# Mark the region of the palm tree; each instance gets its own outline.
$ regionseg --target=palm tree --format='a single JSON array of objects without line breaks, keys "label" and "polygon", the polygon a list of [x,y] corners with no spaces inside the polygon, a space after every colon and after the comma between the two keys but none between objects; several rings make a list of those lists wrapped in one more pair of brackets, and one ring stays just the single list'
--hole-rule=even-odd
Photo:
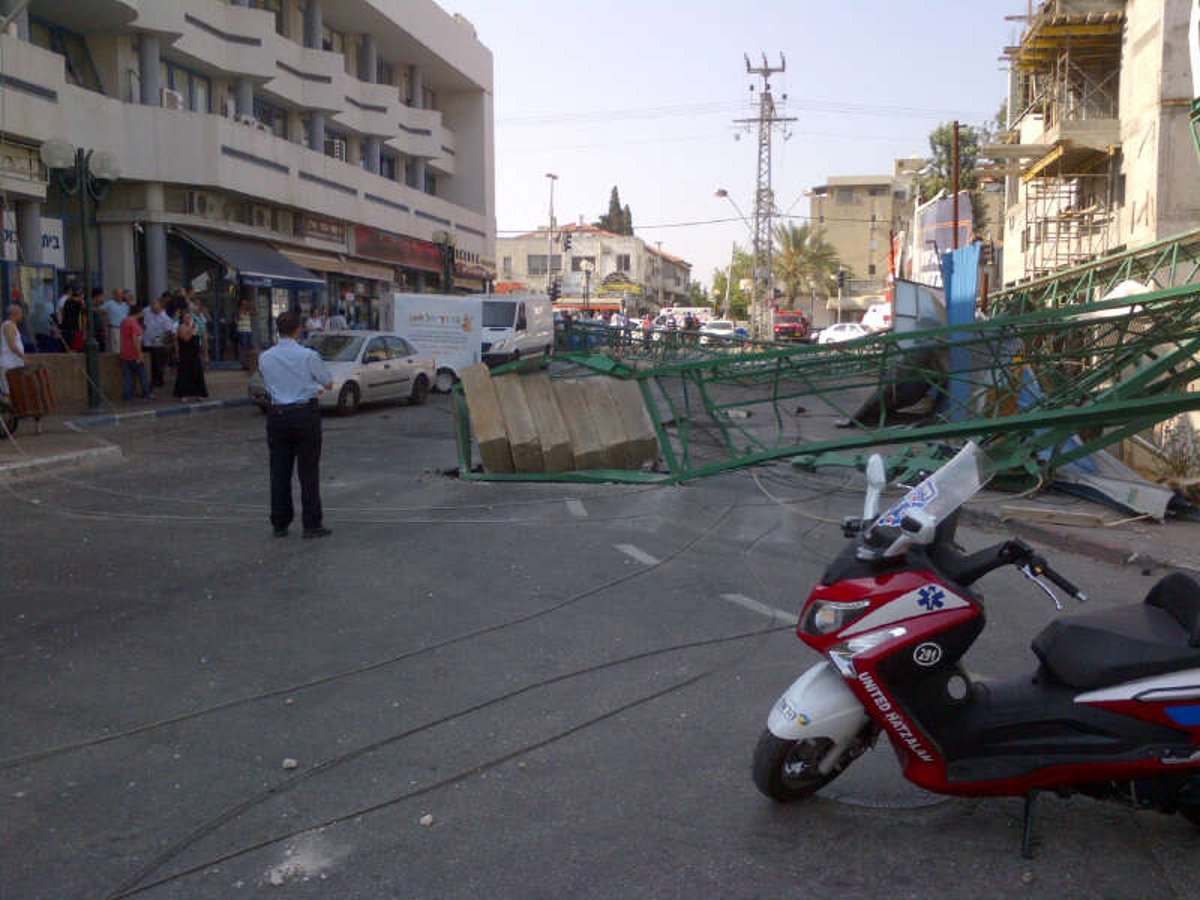
[{"label": "palm tree", "polygon": [[788,308],[795,308],[795,301],[802,291],[807,290],[814,293],[825,290],[831,276],[835,276],[840,266],[836,251],[825,239],[823,229],[814,229],[808,224],[798,225],[783,222],[775,227],[776,246],[773,257],[774,278],[784,285]]}]

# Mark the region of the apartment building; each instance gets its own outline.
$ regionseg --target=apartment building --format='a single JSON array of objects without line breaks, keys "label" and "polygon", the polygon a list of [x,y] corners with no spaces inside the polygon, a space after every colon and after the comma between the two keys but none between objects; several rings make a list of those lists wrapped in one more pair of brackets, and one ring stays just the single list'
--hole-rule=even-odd
[{"label": "apartment building", "polygon": [[[836,176],[809,191],[811,226],[824,232],[824,238],[836,251],[840,261],[850,272],[842,300],[842,311],[857,318],[886,292],[891,250],[891,234],[906,231],[913,212],[913,183],[916,173],[927,163],[923,158],[896,159],[891,175]],[[816,324],[828,324],[825,313],[814,309]],[[831,286],[826,296],[836,297],[836,286]],[[831,309],[834,302],[831,298],[826,305]]]},{"label": "apartment building", "polygon": [[[0,40],[0,183],[5,209],[4,297],[56,292],[68,274],[81,278],[86,264],[96,285],[134,288],[142,299],[186,285],[205,297],[216,319],[217,357],[234,356],[229,340],[240,299],[253,300],[260,341],[269,340],[268,322],[281,309],[341,306],[356,325],[377,324],[379,299],[396,290],[482,290],[494,277],[493,62],[470,23],[425,0],[33,0]],[[96,193],[85,208],[73,179],[47,167],[70,161],[73,147],[88,153]],[[0,10],[18,9],[17,0],[1,0]]]},{"label": "apartment building", "polygon": [[546,291],[552,279],[557,279],[560,289],[559,307],[572,308],[587,305],[595,309],[623,309],[630,314],[675,305],[689,305],[692,266],[689,262],[635,236],[622,236],[581,221],[552,231],[544,229],[514,237],[497,239],[496,252],[500,262],[498,280],[517,289]]},{"label": "apartment building", "polygon": [[1195,227],[1200,217],[1200,170],[1188,120],[1193,95],[1189,21],[1193,0],[1043,0],[1027,15],[1019,42],[1005,51],[1010,64],[1008,131],[996,145],[984,148],[991,174],[1005,183],[1003,280],[1007,284],[1038,277],[1123,249],[1135,248]]}]

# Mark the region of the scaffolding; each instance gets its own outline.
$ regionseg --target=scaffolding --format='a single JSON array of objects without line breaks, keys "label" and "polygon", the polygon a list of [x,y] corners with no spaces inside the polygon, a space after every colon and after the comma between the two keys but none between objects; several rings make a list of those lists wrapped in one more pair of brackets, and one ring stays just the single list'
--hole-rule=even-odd
[{"label": "scaffolding", "polygon": [[1027,174],[1024,193],[1026,233],[1021,246],[1025,253],[1025,272],[1028,277],[1039,277],[1102,257],[1113,249],[1113,226],[1114,218],[1113,187],[1119,175],[1114,169],[1119,156],[1115,153],[1098,153],[1085,149],[1063,147],[1052,162]]}]

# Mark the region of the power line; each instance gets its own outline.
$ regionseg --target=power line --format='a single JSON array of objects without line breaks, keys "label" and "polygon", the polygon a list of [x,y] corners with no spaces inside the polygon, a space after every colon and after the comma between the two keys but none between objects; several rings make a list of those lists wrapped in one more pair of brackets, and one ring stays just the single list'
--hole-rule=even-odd
[{"label": "power line", "polygon": [[[635,231],[679,228],[723,224],[734,222],[743,222],[738,216],[721,218],[641,225],[634,226]],[[868,224],[879,224],[880,220],[865,218],[826,216],[822,218],[804,214],[784,213],[777,213],[772,217],[780,219],[805,220],[810,221],[820,219],[821,222],[834,222]],[[497,229],[497,235],[510,235],[537,234],[537,228],[527,228],[523,229]]]}]

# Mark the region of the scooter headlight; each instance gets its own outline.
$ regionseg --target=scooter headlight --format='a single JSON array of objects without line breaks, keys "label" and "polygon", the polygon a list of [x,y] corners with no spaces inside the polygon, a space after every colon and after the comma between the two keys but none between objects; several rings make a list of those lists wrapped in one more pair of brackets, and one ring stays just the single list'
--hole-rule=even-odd
[{"label": "scooter headlight", "polygon": [[814,604],[807,619],[805,630],[812,634],[825,635],[834,633],[864,615],[871,603],[867,600],[844,602],[819,600]]}]

